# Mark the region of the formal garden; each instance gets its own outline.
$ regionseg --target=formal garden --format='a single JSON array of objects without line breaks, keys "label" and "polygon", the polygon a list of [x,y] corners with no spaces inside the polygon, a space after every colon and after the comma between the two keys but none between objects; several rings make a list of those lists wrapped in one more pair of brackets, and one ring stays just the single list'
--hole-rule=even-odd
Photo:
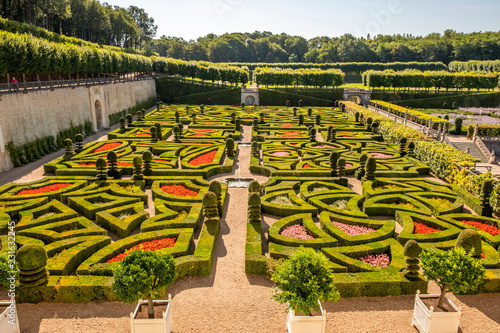
[{"label": "formal garden", "polygon": [[[45,178],[27,183],[10,183],[0,187],[0,222],[2,254],[9,254],[9,233],[15,231],[19,274],[16,296],[17,303],[76,303],[102,300],[135,302],[142,298],[170,300],[166,295],[174,279],[215,274],[214,252],[221,235],[221,223],[228,214],[236,214],[238,222],[246,226],[246,241],[234,245],[245,249],[241,268],[249,276],[270,276],[281,288],[275,299],[309,315],[311,307],[319,311],[317,300],[334,301],[340,298],[427,294],[428,280],[441,281],[445,293],[449,287],[455,293],[500,293],[499,249],[500,245],[500,220],[494,217],[500,210],[499,187],[488,179],[469,191],[465,186],[462,172],[451,160],[465,164],[474,162],[469,155],[432,140],[423,133],[392,121],[352,102],[340,102],[334,107],[282,107],[203,105],[159,105],[148,113],[144,111],[119,119],[119,128],[110,132],[106,140],[83,144],[83,135],[64,140],[64,155],[44,165]],[[303,279],[299,284],[314,298],[301,301],[297,295],[286,291],[291,273],[298,269],[281,264],[287,258],[294,258],[299,267],[306,262],[323,268],[330,282],[316,291],[309,288]],[[448,260],[459,262],[463,268],[470,264],[469,274],[446,276],[439,269]],[[410,115],[415,122],[433,121],[452,127],[446,120],[419,111]],[[138,274],[144,285],[131,287],[126,280]],[[132,265],[157,268],[141,275]],[[238,199],[236,206],[228,204],[230,195]],[[133,318],[140,318],[141,300]],[[162,315],[173,322],[169,309]],[[324,326],[326,315],[316,314]],[[311,254],[322,256],[313,260]]]}]

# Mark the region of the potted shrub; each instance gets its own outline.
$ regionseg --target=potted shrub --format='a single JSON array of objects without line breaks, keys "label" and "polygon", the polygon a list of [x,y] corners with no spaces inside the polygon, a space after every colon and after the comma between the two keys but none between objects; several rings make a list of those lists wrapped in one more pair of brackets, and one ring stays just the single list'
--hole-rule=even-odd
[{"label": "potted shrub", "polygon": [[473,258],[462,248],[457,247],[447,251],[439,252],[435,250],[430,250],[421,254],[421,258],[423,273],[427,280],[433,280],[440,288],[441,294],[428,294],[422,295],[418,292],[415,299],[414,311],[414,315],[412,323],[419,331],[428,333],[437,332],[441,333],[454,332],[458,331],[461,312],[446,295],[449,290],[456,293],[476,290],[482,282],[485,271],[479,260]]},{"label": "potted shrub", "polygon": [[[19,326],[18,314],[14,297],[10,290],[15,288],[17,268],[14,263],[10,265],[7,255],[3,254],[0,257],[0,287],[5,289],[8,293],[8,295],[12,299],[9,301],[0,302],[0,332],[4,333],[16,333],[20,331]],[[15,275],[11,275],[13,271]]]},{"label": "potted shrub", "polygon": [[[310,333],[321,332],[325,332],[326,318],[326,313],[322,308],[320,301],[328,301],[335,302],[341,297],[333,282],[333,274],[328,267],[328,259],[321,253],[316,252],[310,248],[305,248],[301,247],[288,259],[278,266],[272,275],[271,280],[278,284],[273,293],[272,298],[281,304],[287,303],[288,308],[287,325],[289,333],[300,332],[306,332]],[[320,315],[313,315],[312,311],[316,311]]]},{"label": "potted shrub", "polygon": [[[172,331],[172,316],[171,299],[170,294],[168,300],[153,301],[153,297],[157,295],[159,289],[169,286],[175,280],[175,261],[171,255],[160,255],[150,251],[132,251],[122,262],[117,265],[113,271],[114,279],[112,287],[114,292],[124,301],[128,303],[138,302],[136,309],[131,315],[131,327],[132,333],[139,333],[143,332],[154,333],[163,333]],[[166,305],[166,311],[162,313],[161,318],[155,318],[154,311],[155,304],[157,306]],[[141,312],[141,308],[147,304],[148,311],[148,319],[139,319],[138,317]],[[147,300],[141,300],[144,296]]]}]

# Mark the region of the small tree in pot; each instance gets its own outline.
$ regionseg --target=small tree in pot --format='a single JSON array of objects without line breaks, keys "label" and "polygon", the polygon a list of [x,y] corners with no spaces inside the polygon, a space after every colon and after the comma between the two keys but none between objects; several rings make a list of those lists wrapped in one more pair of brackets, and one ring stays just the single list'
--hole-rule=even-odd
[{"label": "small tree in pot", "polygon": [[154,318],[154,308],[153,297],[158,289],[169,286],[175,279],[176,275],[175,266],[175,261],[171,255],[160,255],[150,251],[132,251],[121,263],[117,265],[113,272],[114,280],[112,287],[113,291],[124,301],[128,303],[132,303],[137,301],[143,297],[146,297],[148,301],[148,316],[150,319]]},{"label": "small tree in pot", "polygon": [[465,292],[469,290],[476,290],[483,281],[485,270],[480,261],[473,258],[462,248],[454,248],[447,251],[439,252],[432,250],[427,251],[421,254],[420,257],[426,279],[435,281],[440,288],[441,292],[438,302],[437,307],[442,308],[445,297],[448,290],[456,293],[461,292]]},{"label": "small tree in pot", "polygon": [[316,311],[320,311],[320,305],[318,301],[326,301],[335,302],[341,297],[333,282],[333,274],[328,268],[328,259],[321,253],[317,252],[310,248],[305,248],[301,247],[288,259],[278,266],[272,276],[271,280],[279,285],[274,291],[272,298],[280,304],[288,303],[290,309],[298,312],[302,311],[305,316],[311,316],[312,309]]}]

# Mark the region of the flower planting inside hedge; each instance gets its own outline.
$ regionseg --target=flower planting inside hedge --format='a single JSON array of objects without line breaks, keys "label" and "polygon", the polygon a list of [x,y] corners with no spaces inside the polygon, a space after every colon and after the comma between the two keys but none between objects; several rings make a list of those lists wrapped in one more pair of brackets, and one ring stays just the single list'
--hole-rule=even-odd
[{"label": "flower planting inside hedge", "polygon": [[111,259],[107,261],[109,263],[120,262],[124,260],[132,251],[154,251],[175,246],[176,238],[165,238],[157,240],[145,242],[138,244],[126,251],[122,253],[117,255]]},{"label": "flower planting inside hedge", "polygon": [[391,262],[389,255],[385,254],[366,255],[368,256],[361,257],[357,259],[361,261],[374,266],[383,267],[388,267]]},{"label": "flower planting inside hedge", "polygon": [[475,221],[471,221],[465,220],[459,222],[466,224],[473,226],[473,227],[486,232],[492,235],[492,236],[496,236],[500,234],[500,229],[496,228],[498,227],[493,226],[483,223]]},{"label": "flower planting inside hedge", "polygon": [[217,151],[215,150],[210,152],[199,156],[189,161],[189,164],[193,166],[197,166],[205,164],[208,164],[213,162],[216,154],[217,154]]},{"label": "flower planting inside hedge", "polygon": [[23,190],[17,193],[16,195],[27,195],[40,194],[47,193],[59,190],[63,188],[65,188],[73,184],[63,183],[59,183],[57,184],[53,184],[34,189]]},{"label": "flower planting inside hedge", "polygon": [[301,239],[313,239],[314,237],[310,235],[307,231],[302,225],[297,224],[295,225],[289,226],[284,229],[280,234],[283,236],[292,238]]},{"label": "flower planting inside hedge", "polygon": [[338,222],[332,221],[333,225],[334,225],[345,233],[350,236],[353,236],[360,235],[376,231],[374,229],[362,226],[352,225],[342,223]]},{"label": "flower planting inside hedge", "polygon": [[438,229],[437,229],[427,226],[424,224],[416,222],[414,222],[414,234],[427,234],[442,231]]},{"label": "flower planting inside hedge", "polygon": [[199,193],[195,191],[189,189],[181,185],[166,185],[161,187],[161,190],[166,193],[172,195],[182,197],[194,197],[198,196]]},{"label": "flower planting inside hedge", "polygon": [[103,145],[94,151],[94,153],[97,153],[106,151],[114,149],[122,145],[122,144],[118,142],[113,142],[115,143],[107,143]]}]

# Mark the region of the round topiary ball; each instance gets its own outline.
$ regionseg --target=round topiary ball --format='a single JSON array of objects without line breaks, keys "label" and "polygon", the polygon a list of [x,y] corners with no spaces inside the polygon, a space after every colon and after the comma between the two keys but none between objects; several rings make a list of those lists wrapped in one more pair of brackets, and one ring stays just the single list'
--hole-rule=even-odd
[{"label": "round topiary ball", "polygon": [[84,140],[84,138],[82,134],[77,134],[75,137],[75,141],[78,142],[83,142]]},{"label": "round topiary ball", "polygon": [[107,167],[107,164],[105,159],[101,157],[96,160],[96,168],[101,169],[103,169]]},{"label": "round topiary ball", "polygon": [[258,181],[254,180],[250,182],[249,187],[249,192],[252,193],[260,193],[260,185]]},{"label": "round topiary ball", "polygon": [[256,193],[252,193],[251,195],[250,193],[248,204],[249,207],[256,207],[260,206],[261,202],[261,200],[260,196]]},{"label": "round topiary ball", "polygon": [[481,236],[475,230],[471,229],[465,229],[460,232],[456,242],[455,247],[463,247],[468,254],[473,248],[472,257],[481,258],[482,249]]},{"label": "round topiary ball", "polygon": [[107,159],[110,161],[117,161],[117,154],[113,151],[111,151],[107,153]]},{"label": "round topiary ball", "polygon": [[146,162],[151,162],[153,159],[153,154],[148,150],[149,151],[144,151],[143,155],[142,156],[143,160]]},{"label": "round topiary ball", "polygon": [[209,192],[212,192],[217,195],[220,195],[222,191],[222,187],[219,181],[214,180],[213,182],[212,180],[209,186]]},{"label": "round topiary ball", "polygon": [[133,161],[133,165],[136,166],[142,165],[143,161],[141,157],[139,156],[135,156],[137,157],[134,157]]},{"label": "round topiary ball", "polygon": [[404,250],[403,252],[404,256],[413,258],[417,258],[420,254],[422,252],[422,248],[419,245],[417,241],[413,240],[408,240],[404,246]]},{"label": "round topiary ball", "polygon": [[217,197],[215,193],[209,191],[205,193],[203,197],[203,205],[204,207],[208,207],[213,206],[211,207],[217,206]]},{"label": "round topiary ball", "polygon": [[31,271],[45,266],[47,262],[47,253],[44,247],[36,244],[26,244],[21,247],[18,251],[16,255],[16,259],[18,263],[20,271]]}]

